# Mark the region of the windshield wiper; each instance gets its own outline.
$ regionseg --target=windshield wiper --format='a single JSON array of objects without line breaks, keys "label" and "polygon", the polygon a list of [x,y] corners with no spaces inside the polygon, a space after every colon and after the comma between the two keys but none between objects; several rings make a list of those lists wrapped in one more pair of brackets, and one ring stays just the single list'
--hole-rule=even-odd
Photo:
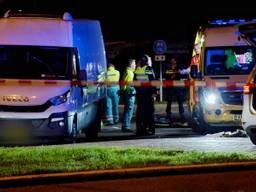
[{"label": "windshield wiper", "polygon": [[49,65],[49,64],[34,56],[31,56],[33,60],[39,63],[44,65],[50,73],[54,73],[50,66]]}]

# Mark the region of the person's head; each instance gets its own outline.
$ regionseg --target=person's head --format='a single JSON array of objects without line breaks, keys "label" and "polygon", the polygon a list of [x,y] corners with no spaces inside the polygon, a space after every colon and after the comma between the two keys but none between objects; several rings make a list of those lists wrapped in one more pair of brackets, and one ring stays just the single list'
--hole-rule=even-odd
[{"label": "person's head", "polygon": [[170,59],[170,63],[173,67],[175,65],[176,67],[177,63],[177,58],[173,57]]},{"label": "person's head", "polygon": [[142,60],[138,59],[136,61],[136,68],[139,67],[143,66],[141,65],[141,61]]},{"label": "person's head", "polygon": [[128,62],[128,67],[132,68],[134,71],[136,67],[136,60],[134,59],[129,59]]},{"label": "person's head", "polygon": [[108,63],[108,68],[110,67],[114,67],[116,66],[112,63]]},{"label": "person's head", "polygon": [[145,54],[145,55],[142,56],[141,61],[141,65],[143,66],[147,65],[151,67],[152,66],[152,62],[151,57]]}]

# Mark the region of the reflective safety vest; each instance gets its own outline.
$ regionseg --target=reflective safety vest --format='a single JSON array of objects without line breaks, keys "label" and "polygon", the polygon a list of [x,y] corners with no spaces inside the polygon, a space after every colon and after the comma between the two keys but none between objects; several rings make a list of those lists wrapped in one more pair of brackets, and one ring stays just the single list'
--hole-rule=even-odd
[{"label": "reflective safety vest", "polygon": [[132,68],[128,67],[127,67],[125,72],[123,76],[123,81],[128,84],[126,85],[122,87],[123,90],[130,89],[131,87],[129,84],[130,83],[132,83],[134,78],[134,70]]},{"label": "reflective safety vest", "polygon": [[176,65],[175,67],[170,65],[169,64],[166,68],[165,72],[164,70],[165,79],[168,80],[180,80],[181,78],[180,71],[179,73],[180,68]]},{"label": "reflective safety vest", "polygon": [[120,77],[120,73],[117,69],[116,71],[115,68],[111,66],[112,67],[108,67],[107,73],[107,77],[106,81],[107,79],[107,84],[111,86],[116,86],[120,84],[118,84]]},{"label": "reflective safety vest", "polygon": [[146,65],[142,67],[138,66],[135,71],[136,79],[136,80],[141,81],[149,81],[148,74],[146,74],[146,71],[147,65]]}]

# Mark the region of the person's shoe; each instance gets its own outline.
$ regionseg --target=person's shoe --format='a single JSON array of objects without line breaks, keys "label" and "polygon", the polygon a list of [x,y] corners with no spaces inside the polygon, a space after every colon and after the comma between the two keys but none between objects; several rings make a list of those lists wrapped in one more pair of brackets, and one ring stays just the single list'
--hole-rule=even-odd
[{"label": "person's shoe", "polygon": [[178,125],[183,126],[188,126],[188,123],[187,123],[184,115],[182,113],[180,120],[180,122],[178,122]]},{"label": "person's shoe", "polygon": [[184,114],[181,114],[180,117],[180,121],[181,123],[185,123],[186,121]]},{"label": "person's shoe", "polygon": [[170,120],[171,119],[171,115],[170,114],[166,114],[165,118],[166,120]]},{"label": "person's shoe", "polygon": [[154,135],[155,134],[155,130],[153,129],[147,129],[145,135]]},{"label": "person's shoe", "polygon": [[165,117],[166,123],[170,123],[172,121],[170,113],[169,115],[168,113]]},{"label": "person's shoe", "polygon": [[122,128],[122,132],[132,132],[134,131],[128,128]]},{"label": "person's shoe", "polygon": [[169,127],[174,127],[174,125],[173,121],[170,120],[169,123]]},{"label": "person's shoe", "polygon": [[176,124],[183,127],[187,127],[188,125],[188,123],[186,122],[179,122]]},{"label": "person's shoe", "polygon": [[106,124],[104,125],[109,126],[114,125],[114,122],[106,122]]},{"label": "person's shoe", "polygon": [[186,120],[182,120],[176,123],[177,126],[186,127],[188,126],[188,122],[184,121]]},{"label": "person's shoe", "polygon": [[140,130],[142,129],[137,128],[136,132],[136,136],[141,136],[145,135],[145,131]]}]

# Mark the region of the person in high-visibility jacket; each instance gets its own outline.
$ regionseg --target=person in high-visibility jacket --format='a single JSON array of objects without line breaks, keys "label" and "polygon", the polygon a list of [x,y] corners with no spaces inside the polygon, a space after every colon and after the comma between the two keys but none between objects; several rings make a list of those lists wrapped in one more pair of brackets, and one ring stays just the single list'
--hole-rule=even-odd
[{"label": "person in high-visibility jacket", "polygon": [[131,120],[133,116],[135,99],[136,91],[134,87],[130,85],[129,85],[132,81],[133,83],[134,76],[134,72],[136,64],[134,59],[130,59],[127,66],[122,78],[122,80],[124,84],[125,85],[121,87],[123,93],[124,99],[124,110],[123,114],[122,131],[125,132],[132,132],[131,127]]},{"label": "person in high-visibility jacket", "polygon": [[107,94],[106,113],[106,124],[109,125],[117,124],[119,121],[119,111],[118,107],[119,103],[119,94],[120,86],[119,88],[120,73],[117,69],[116,71],[114,64],[110,63],[107,70]]},{"label": "person in high-visibility jacket", "polygon": [[[157,93],[157,89],[154,87],[150,86],[148,87],[136,87],[136,99],[137,103],[136,122],[136,134],[139,135],[151,135],[155,133],[154,116],[154,97],[155,97]],[[151,66],[152,64],[151,58],[147,55],[144,55],[140,60],[137,67],[135,71],[135,79],[138,81],[144,82],[148,82],[154,80],[155,80],[155,75],[153,70]]]}]

